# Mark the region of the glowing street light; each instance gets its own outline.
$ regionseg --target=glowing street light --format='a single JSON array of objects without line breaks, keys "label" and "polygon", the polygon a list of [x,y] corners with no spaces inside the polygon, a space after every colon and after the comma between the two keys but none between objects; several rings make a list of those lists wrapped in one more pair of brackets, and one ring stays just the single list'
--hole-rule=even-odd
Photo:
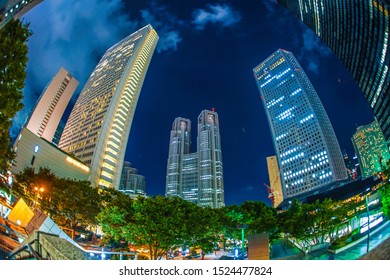
[{"label": "glowing street light", "polygon": [[37,188],[39,187],[34,187],[34,189],[36,193],[35,201],[34,205],[34,209],[38,208],[37,207],[39,194],[40,192],[42,193],[44,192],[44,188],[43,187]]}]

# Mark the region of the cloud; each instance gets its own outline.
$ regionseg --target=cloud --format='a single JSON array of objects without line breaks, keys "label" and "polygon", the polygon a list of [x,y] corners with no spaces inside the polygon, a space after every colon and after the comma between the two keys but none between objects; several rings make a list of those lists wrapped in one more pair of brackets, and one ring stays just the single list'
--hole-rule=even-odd
[{"label": "cloud", "polygon": [[255,187],[250,185],[246,187],[245,190],[245,191],[250,192],[256,189],[255,188]]},{"label": "cloud", "polygon": [[208,4],[206,9],[198,9],[193,12],[193,19],[192,23],[196,26],[194,27],[199,30],[203,30],[208,23],[219,24],[225,27],[231,26],[237,23],[242,19],[239,13],[226,4],[220,5],[222,4]]},{"label": "cloud", "polygon": [[328,57],[332,54],[330,50],[312,30],[302,24],[302,28],[298,32],[303,35],[297,37],[297,39],[295,43],[300,50],[296,57],[301,64],[303,64],[304,69],[313,73],[319,74],[320,65],[320,61],[324,58]]},{"label": "cloud", "polygon": [[141,10],[141,15],[142,19],[145,24],[150,23],[152,24],[159,36],[159,41],[157,47],[157,52],[169,51],[170,50],[176,51],[178,44],[182,39],[180,35],[179,29],[184,23],[166,9],[165,7],[156,5],[154,2],[149,9]]},{"label": "cloud", "polygon": [[270,14],[275,14],[276,10],[275,9],[275,5],[277,5],[278,4],[276,0],[262,0],[262,4],[263,3]]},{"label": "cloud", "polygon": [[[29,61],[27,67],[27,77],[24,90],[24,100],[25,108],[19,112],[13,120],[13,126],[10,131],[12,138],[16,137],[22,125],[38,99],[45,86],[63,65],[80,83],[72,100],[74,102],[89,76],[106,50],[117,42],[150,22],[156,29],[160,37],[157,52],[176,50],[181,38],[178,31],[173,30],[173,21],[174,17],[162,8],[152,4],[152,9],[138,13],[139,17],[131,19],[121,0],[93,0],[87,1],[68,0],[64,1],[44,1],[25,15],[25,21],[30,23],[30,29],[34,32],[28,41],[29,53]],[[162,23],[161,17],[166,18],[171,17],[171,21],[167,21],[166,25]]]}]

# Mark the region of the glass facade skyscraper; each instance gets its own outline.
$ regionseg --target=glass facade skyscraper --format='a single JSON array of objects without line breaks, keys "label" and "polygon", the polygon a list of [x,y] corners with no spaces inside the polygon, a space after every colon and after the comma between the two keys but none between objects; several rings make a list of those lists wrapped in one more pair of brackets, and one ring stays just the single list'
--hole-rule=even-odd
[{"label": "glass facade skyscraper", "polygon": [[60,148],[67,152],[76,156],[91,168],[90,177],[92,184],[103,187],[112,187],[118,189],[124,157],[132,122],[142,85],[159,37],[151,25],[147,25],[122,40],[107,50],[94,70],[83,89],[69,117],[59,144]]},{"label": "glass facade skyscraper", "polygon": [[[166,188],[166,196],[178,196],[182,197],[187,200],[197,203],[197,197],[190,199],[186,197],[183,197],[183,193],[182,189],[183,183],[184,155],[189,155],[191,152],[191,120],[179,117],[174,120],[171,131],[170,136],[169,153],[167,165]],[[193,188],[197,190],[197,180],[194,180],[193,184]],[[197,177],[197,165],[194,169]],[[195,156],[197,164],[197,153],[193,157]],[[188,182],[187,187],[191,184]]]},{"label": "glass facade skyscraper", "polygon": [[176,118],[172,126],[170,138],[169,154],[167,166],[166,196],[179,196],[186,200],[190,201],[204,207],[218,208],[224,206],[224,193],[222,156],[218,115],[215,111],[203,110],[198,118],[198,127],[197,152],[191,154],[191,124],[190,120],[183,118]]},{"label": "glass facade skyscraper", "polygon": [[382,165],[386,166],[386,164],[390,159],[390,154],[387,145],[380,127],[376,119],[373,123],[363,126],[358,127],[356,133],[353,135],[352,140],[356,153],[357,153],[362,177],[363,179],[374,175],[382,170]]},{"label": "glass facade skyscraper", "polygon": [[346,170],[337,139],[325,110],[314,88],[296,59],[291,53],[283,50],[278,50],[253,69],[262,102],[264,106],[271,132],[279,166],[284,200],[294,197],[302,196],[306,193],[323,188],[336,182],[347,178]]},{"label": "glass facade skyscraper", "polygon": [[205,110],[201,112],[198,118],[198,136],[197,143],[199,179],[199,199],[198,204],[203,207],[207,207],[218,208],[224,206],[224,194],[223,171],[222,156],[218,114],[213,111]]},{"label": "glass facade skyscraper", "polygon": [[389,69],[390,59],[389,28],[390,1],[382,0],[280,0],[280,2],[314,31],[329,47],[338,57],[352,75],[369,103],[379,123],[388,144],[390,144],[390,76]]},{"label": "glass facade skyscraper", "polygon": [[141,175],[139,175],[137,169],[132,167],[130,162],[124,161],[120,183],[119,190],[120,191],[128,195],[133,198],[137,198],[139,196],[145,196],[146,194],[146,184],[145,177]]}]

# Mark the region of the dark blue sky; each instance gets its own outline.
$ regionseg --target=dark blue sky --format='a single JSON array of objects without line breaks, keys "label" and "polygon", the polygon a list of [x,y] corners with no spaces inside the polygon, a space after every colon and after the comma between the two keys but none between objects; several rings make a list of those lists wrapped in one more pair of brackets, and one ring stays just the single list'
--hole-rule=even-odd
[{"label": "dark blue sky", "polygon": [[66,1],[45,1],[27,14],[25,20],[31,23],[30,27],[34,33],[29,42],[30,51],[24,103],[26,107],[15,119],[12,134],[16,134],[23,121],[48,81],[64,65],[80,82],[77,95],[106,49],[127,35],[150,22],[160,36],[159,44],[150,64],[134,118],[125,159],[129,161],[146,177],[148,195],[163,195],[165,191],[165,181],[170,129],[175,118],[181,116],[192,120],[193,146],[196,149],[197,117],[202,110],[214,108],[219,113],[224,170],[225,199],[226,205],[239,204],[246,200],[259,200],[269,203],[264,183],[268,183],[266,157],[275,154],[265,114],[253,76],[252,69],[279,48],[290,51],[295,55],[312,82],[320,97],[332,123],[342,150],[353,153],[351,138],[357,126],[373,121],[371,110],[350,75],[333,54],[311,31],[274,0],[220,1],[185,1],[179,0],[140,1],[82,1],[70,0]]}]

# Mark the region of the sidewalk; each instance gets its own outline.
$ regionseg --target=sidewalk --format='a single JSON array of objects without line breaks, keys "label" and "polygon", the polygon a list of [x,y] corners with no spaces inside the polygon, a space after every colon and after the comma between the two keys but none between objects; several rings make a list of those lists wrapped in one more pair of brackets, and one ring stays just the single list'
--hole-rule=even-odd
[{"label": "sidewalk", "polygon": [[[283,242],[285,241],[280,239],[275,241],[272,245],[272,251],[271,259],[284,259],[307,260],[327,260],[331,259],[338,260],[353,260],[357,259],[367,253],[367,239],[364,240],[352,247],[342,252],[335,254],[330,253],[325,250],[321,250],[305,255],[297,248],[288,242]],[[370,251],[386,240],[390,238],[390,222],[386,222],[382,229],[374,234],[370,235],[369,246]]]}]

